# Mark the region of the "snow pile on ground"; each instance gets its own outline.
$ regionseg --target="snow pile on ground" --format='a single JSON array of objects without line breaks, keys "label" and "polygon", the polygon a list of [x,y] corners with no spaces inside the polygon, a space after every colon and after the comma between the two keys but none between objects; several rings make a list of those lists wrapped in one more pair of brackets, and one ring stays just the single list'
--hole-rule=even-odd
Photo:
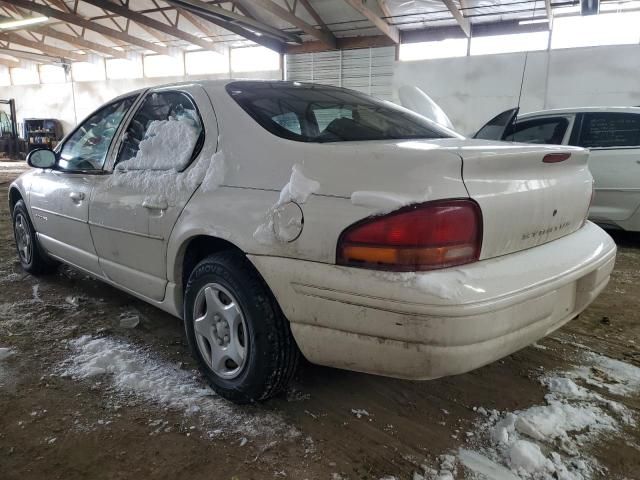
[{"label": "snow pile on ground", "polygon": [[104,337],[83,336],[70,342],[71,355],[61,367],[59,374],[77,379],[90,379],[104,375],[108,376],[116,392],[153,402],[164,408],[181,411],[188,415],[199,415],[215,435],[232,432],[246,436],[262,434],[275,435],[295,435],[295,432],[285,425],[282,420],[274,415],[261,412],[254,413],[240,407],[236,407],[216,396],[214,392],[200,384],[193,375],[166,361],[156,358],[126,342]]},{"label": "snow pile on ground", "polygon": [[[476,440],[470,444],[476,448],[460,448],[454,457],[474,475],[499,480],[529,479],[542,480],[586,480],[602,474],[596,461],[585,454],[586,447],[595,444],[602,435],[616,434],[626,427],[635,427],[635,420],[631,412],[618,402],[577,383],[596,387],[601,391],[607,391],[616,395],[630,395],[640,393],[640,368],[591,352],[583,355],[581,365],[570,371],[557,373],[545,376],[539,380],[549,389],[544,404],[512,412],[488,411],[481,407],[476,410],[484,415],[474,430]],[[433,480],[447,478],[452,468],[426,471],[417,477]]]},{"label": "snow pile on ground", "polygon": [[15,353],[12,349],[5,347],[0,347],[0,361],[5,359],[11,356]]},{"label": "snow pile on ground", "polygon": [[308,178],[303,174],[301,165],[296,164],[292,166],[292,171],[289,182],[283,187],[280,193],[279,199],[266,213],[265,220],[255,231],[253,236],[259,243],[266,244],[275,244],[278,240],[274,231],[274,219],[280,208],[290,202],[294,202],[300,205],[304,204],[312,194],[317,192],[320,188],[320,183],[314,180]]}]

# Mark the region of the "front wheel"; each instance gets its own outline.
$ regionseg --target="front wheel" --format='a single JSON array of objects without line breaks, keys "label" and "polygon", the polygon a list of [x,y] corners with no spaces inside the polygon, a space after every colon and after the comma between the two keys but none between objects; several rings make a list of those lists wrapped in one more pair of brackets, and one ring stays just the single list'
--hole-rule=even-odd
[{"label": "front wheel", "polygon": [[29,273],[34,274],[46,273],[55,270],[57,264],[44,253],[39,245],[35,231],[29,217],[26,206],[23,200],[19,200],[15,205],[12,212],[14,237],[18,255],[22,268]]},{"label": "front wheel", "polygon": [[186,288],[184,317],[188,343],[200,369],[214,390],[223,397],[237,403],[266,400],[284,389],[293,375],[298,360],[299,354],[287,320],[282,313],[267,285],[243,254],[232,250],[208,256],[198,264],[191,274]]}]

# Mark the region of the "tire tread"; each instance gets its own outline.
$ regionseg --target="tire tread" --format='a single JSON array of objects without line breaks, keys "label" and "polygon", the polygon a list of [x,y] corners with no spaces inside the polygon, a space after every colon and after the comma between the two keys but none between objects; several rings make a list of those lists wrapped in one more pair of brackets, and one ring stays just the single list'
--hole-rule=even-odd
[{"label": "tire tread", "polygon": [[[244,403],[267,400],[284,390],[294,376],[299,359],[300,353],[291,333],[289,322],[284,315],[265,281],[249,261],[240,251],[229,250],[213,254],[200,261],[193,270],[187,283],[186,292],[190,292],[194,284],[203,275],[202,270],[208,267],[208,272],[224,276],[225,270],[231,271],[245,282],[248,290],[259,311],[267,313],[260,319],[265,322],[266,338],[269,344],[269,354],[267,370],[269,375],[255,393],[248,397],[242,392],[230,392],[220,388],[206,375],[214,389],[227,398],[238,403]],[[188,319],[185,300],[185,322]]]}]

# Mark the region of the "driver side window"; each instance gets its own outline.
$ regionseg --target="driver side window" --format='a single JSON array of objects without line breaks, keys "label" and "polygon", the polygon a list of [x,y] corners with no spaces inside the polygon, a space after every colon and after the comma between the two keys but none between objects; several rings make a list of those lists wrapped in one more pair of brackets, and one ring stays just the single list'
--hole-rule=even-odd
[{"label": "driver side window", "polygon": [[82,124],[78,128],[65,143],[61,149],[58,164],[59,170],[76,171],[99,170],[103,168],[110,144],[123,118],[133,103],[136,97],[132,96],[108,105],[94,113]]}]

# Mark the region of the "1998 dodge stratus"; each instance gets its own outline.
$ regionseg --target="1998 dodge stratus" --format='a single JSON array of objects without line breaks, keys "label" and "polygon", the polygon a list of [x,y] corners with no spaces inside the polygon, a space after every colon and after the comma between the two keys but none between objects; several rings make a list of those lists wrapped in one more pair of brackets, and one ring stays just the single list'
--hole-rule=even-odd
[{"label": "1998 dodge stratus", "polygon": [[588,152],[579,148],[468,140],[398,106],[343,88],[286,82],[222,81],[171,85],[122,95],[90,115],[54,150],[34,150],[27,159],[33,169],[10,185],[10,203],[18,253],[24,270],[35,274],[54,268],[58,260],[71,265],[183,319],[190,347],[208,381],[219,394],[238,403],[265,399],[283,389],[293,373],[300,352],[313,363],[408,379],[428,379],[470,371],[522,348],[565,324],[588,306],[608,282],[617,247],[604,231],[586,220],[592,193],[592,178],[587,167]]}]

